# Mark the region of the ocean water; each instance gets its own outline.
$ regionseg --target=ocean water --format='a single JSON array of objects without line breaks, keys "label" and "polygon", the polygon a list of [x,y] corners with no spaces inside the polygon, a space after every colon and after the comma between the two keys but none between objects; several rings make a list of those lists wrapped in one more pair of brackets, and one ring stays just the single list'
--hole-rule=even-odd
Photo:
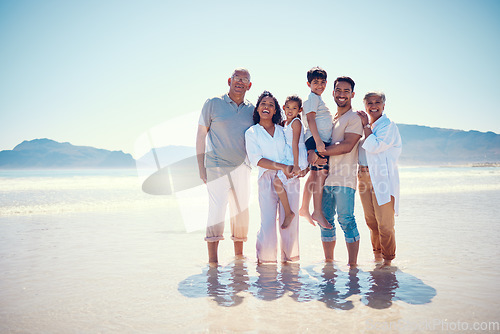
[{"label": "ocean water", "polygon": [[[202,215],[197,206],[202,199],[177,196],[152,196],[141,191],[141,182],[135,170],[39,171],[0,171],[0,332],[49,333],[114,332],[126,333],[149,332],[374,332],[500,332],[500,288],[497,282],[500,278],[500,168],[413,168],[401,168],[401,212],[396,221],[397,257],[391,270],[376,270],[372,257],[368,231],[364,223],[361,205],[357,197],[355,213],[361,235],[359,267],[351,271],[346,265],[347,255],[341,231],[337,229],[336,261],[333,265],[323,263],[318,229],[301,220],[300,231],[301,261],[287,265],[256,266],[255,237],[259,223],[259,210],[255,192],[250,205],[251,224],[248,241],[245,245],[246,260],[234,261],[229,235],[220,244],[220,265],[216,268],[207,267]],[[188,216],[183,206],[193,208]]]}]

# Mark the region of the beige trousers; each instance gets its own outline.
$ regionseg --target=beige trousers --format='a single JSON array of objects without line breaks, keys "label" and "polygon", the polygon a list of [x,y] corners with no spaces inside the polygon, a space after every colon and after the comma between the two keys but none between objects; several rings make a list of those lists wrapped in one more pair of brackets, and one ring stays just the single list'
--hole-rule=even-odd
[{"label": "beige trousers", "polygon": [[370,230],[372,247],[375,256],[382,254],[383,260],[393,260],[395,257],[396,245],[395,238],[394,197],[391,196],[391,202],[382,205],[378,205],[372,185],[370,176],[368,171],[358,171],[358,185],[360,197],[362,204],[367,225]]}]

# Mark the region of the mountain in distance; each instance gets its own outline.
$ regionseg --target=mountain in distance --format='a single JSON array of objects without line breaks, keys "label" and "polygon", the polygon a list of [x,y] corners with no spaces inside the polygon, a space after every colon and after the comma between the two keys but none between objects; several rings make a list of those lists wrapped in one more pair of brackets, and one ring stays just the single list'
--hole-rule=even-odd
[{"label": "mountain in distance", "polygon": [[[400,160],[400,166],[425,166],[468,165],[498,165],[500,161],[500,135],[492,132],[486,132],[456,130],[415,125],[397,124],[404,144]],[[156,163],[161,167],[168,165],[173,162],[195,156],[195,149],[191,147],[170,145],[165,147],[155,148],[137,160],[138,166],[148,166],[154,168]]]},{"label": "mountain in distance", "polygon": [[85,146],[75,146],[67,142],[61,143],[45,138],[28,141],[24,141],[12,150],[8,150],[0,151],[0,169],[67,169],[82,168],[86,169],[95,168],[135,168],[135,161],[132,156],[121,151],[112,151]]},{"label": "mountain in distance", "polygon": [[398,126],[402,140],[403,148],[400,160],[400,165],[451,165],[498,164],[500,161],[500,135],[492,132],[468,131],[429,127],[416,125],[398,124]]},{"label": "mountain in distance", "polygon": [[[179,146],[169,146],[157,148],[150,151],[135,161],[132,156],[121,151],[111,151],[85,146],[75,146],[68,143],[61,143],[48,139],[36,139],[29,141],[25,141],[18,145],[12,150],[0,151],[0,169],[51,169],[74,168],[137,168],[150,169],[154,170],[171,164],[181,160],[191,160],[195,155],[195,147]],[[416,166],[471,165],[500,165],[500,135],[492,132],[466,131],[405,124],[398,124],[403,144],[403,149],[400,159],[400,166]]]}]

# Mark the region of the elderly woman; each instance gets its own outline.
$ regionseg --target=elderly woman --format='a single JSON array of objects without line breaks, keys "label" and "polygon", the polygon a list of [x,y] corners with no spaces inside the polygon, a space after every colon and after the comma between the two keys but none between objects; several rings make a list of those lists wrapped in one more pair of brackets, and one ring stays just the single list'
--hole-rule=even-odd
[{"label": "elderly woman", "polygon": [[390,266],[395,256],[396,247],[394,226],[395,222],[394,216],[398,215],[399,201],[399,176],[397,164],[402,148],[402,143],[398,128],[394,122],[390,121],[388,117],[383,113],[386,99],[383,92],[368,92],[363,99],[366,112],[359,111],[358,113],[361,118],[364,129],[364,140],[360,143],[359,152],[359,170],[358,174],[359,184],[359,192],[367,225],[370,230],[372,245],[376,263],[383,261],[383,266]]},{"label": "elderly woman", "polygon": [[[259,203],[261,211],[261,225],[257,235],[257,255],[258,263],[276,263],[278,244],[276,220],[278,209],[279,211],[279,226],[281,226],[285,216],[283,207],[273,185],[277,171],[281,170],[287,178],[292,177],[292,166],[281,163],[285,158],[285,137],[282,128],[279,124],[282,118],[281,109],[277,100],[270,92],[264,91],[259,97],[253,114],[254,125],[246,131],[245,136],[247,155],[252,165],[257,166],[259,171],[258,175]],[[281,261],[283,262],[299,260],[298,229],[298,214],[286,229],[279,228],[281,243]],[[298,212],[299,206],[300,181],[295,177],[284,184],[292,211]]]}]

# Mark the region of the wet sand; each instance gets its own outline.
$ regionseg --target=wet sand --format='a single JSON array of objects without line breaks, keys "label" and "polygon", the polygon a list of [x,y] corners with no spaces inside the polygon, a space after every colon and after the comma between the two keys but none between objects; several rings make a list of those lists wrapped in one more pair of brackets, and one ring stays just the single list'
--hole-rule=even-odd
[{"label": "wet sand", "polygon": [[[500,278],[500,233],[497,218],[500,213],[492,204],[500,200],[499,192],[479,190],[466,192],[455,191],[432,194],[407,191],[397,223],[397,257],[391,270],[374,270],[367,227],[363,223],[361,206],[357,198],[356,215],[361,235],[359,267],[351,271],[346,265],[346,249],[339,229],[334,265],[323,264],[318,230],[301,220],[301,261],[292,265],[256,266],[255,239],[259,218],[252,214],[249,240],[245,245],[246,260],[234,262],[230,237],[220,243],[220,264],[217,269],[206,266],[206,247],[203,231],[184,233],[180,215],[165,208],[156,208],[35,215],[0,216],[0,333],[71,333],[94,332],[112,333],[175,332],[355,332],[376,333],[388,330],[401,333],[443,331],[489,327],[498,333],[500,288],[497,283]],[[254,201],[250,212],[259,212]]]}]

